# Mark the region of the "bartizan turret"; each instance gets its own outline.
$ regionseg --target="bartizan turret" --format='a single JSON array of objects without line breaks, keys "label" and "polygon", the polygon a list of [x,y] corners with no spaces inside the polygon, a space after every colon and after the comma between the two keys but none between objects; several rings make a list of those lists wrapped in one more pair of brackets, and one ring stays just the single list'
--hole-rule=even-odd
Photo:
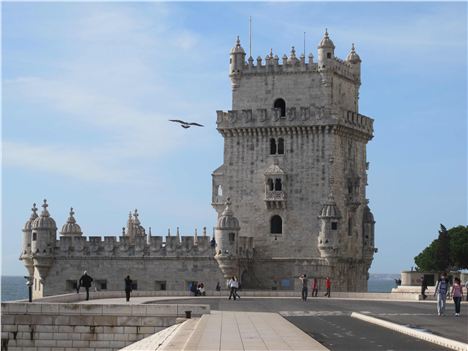
[{"label": "bartizan turret", "polygon": [[335,56],[334,55],[334,51],[335,47],[333,42],[329,37],[329,35],[327,29],[326,30],[323,38],[319,44],[318,49],[318,69],[319,71],[326,70],[328,66],[329,67]]},{"label": "bartizan turret", "polygon": [[31,253],[32,226],[35,219],[38,218],[36,205],[34,202],[32,210],[32,214],[25,224],[23,228],[23,232],[22,251],[20,256],[20,260],[22,260],[28,272],[29,277],[32,277],[34,272],[33,261]]},{"label": "bartizan turret", "polygon": [[353,42],[351,50],[346,59],[346,61],[350,64],[352,71],[353,74],[356,80],[360,83],[361,67],[361,60],[358,54],[356,53],[354,44]]},{"label": "bartizan turret", "polygon": [[62,228],[61,233],[60,231],[61,236],[73,237],[82,236],[82,234],[81,227],[76,223],[76,219],[74,217],[75,211],[74,213],[73,208],[70,208],[69,218],[68,218],[66,223],[62,226]]},{"label": "bartizan turret", "polygon": [[53,262],[54,256],[54,249],[56,241],[56,235],[57,229],[55,220],[50,215],[47,209],[47,200],[44,198],[43,209],[39,217],[36,218],[32,224],[32,232],[31,249],[34,267],[35,270],[38,274],[41,282],[43,283]]},{"label": "bartizan turret", "polygon": [[319,216],[318,216],[320,224],[320,231],[318,239],[318,247],[321,257],[326,258],[330,258],[337,257],[339,253],[339,235],[341,224],[340,222],[341,216],[334,199],[333,194],[330,194],[327,201],[323,205]]},{"label": "bartizan turret", "polygon": [[364,209],[363,216],[363,221],[362,225],[363,231],[363,255],[365,259],[372,261],[374,253],[377,252],[374,241],[374,230],[375,222],[374,217],[368,205],[366,205]]},{"label": "bartizan turret", "polygon": [[221,214],[218,219],[217,226],[215,229],[216,251],[215,258],[226,280],[234,276],[239,276],[239,264],[238,245],[240,228],[238,219],[234,215],[231,209],[231,203],[230,198],[227,198],[224,211]]},{"label": "bartizan turret", "polygon": [[236,89],[239,85],[240,80],[242,72],[244,68],[245,62],[245,58],[246,54],[240,43],[239,37],[237,37],[236,45],[231,49],[230,56],[230,72],[229,76],[231,79],[233,89]]}]

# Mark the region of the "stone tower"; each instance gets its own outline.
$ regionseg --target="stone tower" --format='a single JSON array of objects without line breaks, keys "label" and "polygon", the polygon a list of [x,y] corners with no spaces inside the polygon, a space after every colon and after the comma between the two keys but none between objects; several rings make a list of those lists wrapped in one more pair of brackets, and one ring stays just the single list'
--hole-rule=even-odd
[{"label": "stone tower", "polygon": [[353,46],[346,60],[335,58],[333,42],[326,31],[318,47],[318,63],[314,62],[313,55],[296,57],[294,46],[289,56],[283,55],[281,64],[272,49],[263,62],[262,57],[245,59],[246,55],[239,38],[230,54],[230,77],[232,85],[232,111],[217,111],[217,128],[224,139],[224,163],[213,174],[212,204],[219,217],[223,217],[224,203],[228,197],[233,201],[232,209],[239,221],[239,241],[244,237],[253,238],[254,258],[240,263],[243,286],[255,288],[291,289],[298,284],[296,277],[303,273],[320,278],[331,276],[336,290],[362,291],[367,289],[367,273],[372,261],[374,252],[374,220],[366,198],[367,173],[366,144],[373,136],[373,119],[359,114],[358,107],[361,61]]}]

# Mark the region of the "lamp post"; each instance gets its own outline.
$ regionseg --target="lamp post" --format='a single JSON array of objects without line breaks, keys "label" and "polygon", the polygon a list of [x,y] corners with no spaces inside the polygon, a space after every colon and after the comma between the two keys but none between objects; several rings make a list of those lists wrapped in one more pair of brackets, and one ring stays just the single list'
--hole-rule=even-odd
[{"label": "lamp post", "polygon": [[32,277],[26,276],[23,277],[26,279],[26,284],[28,288],[29,303],[30,302],[32,302],[32,289],[33,281]]}]

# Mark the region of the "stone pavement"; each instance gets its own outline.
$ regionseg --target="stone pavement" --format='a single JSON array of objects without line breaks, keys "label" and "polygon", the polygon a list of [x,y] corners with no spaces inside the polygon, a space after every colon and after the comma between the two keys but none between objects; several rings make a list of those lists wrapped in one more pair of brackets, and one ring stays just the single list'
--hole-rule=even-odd
[{"label": "stone pavement", "polygon": [[[256,312],[268,312],[272,315],[283,316],[314,339],[332,350],[443,350],[443,347],[418,340],[408,336],[360,321],[350,317],[352,312],[357,312],[403,325],[409,326],[418,330],[424,330],[429,333],[466,343],[468,342],[468,315],[467,304],[462,304],[462,315],[458,317],[453,316],[453,304],[448,304],[445,317],[437,317],[435,303],[430,301],[366,301],[359,299],[311,298],[305,303],[298,298],[269,298],[243,297],[238,301],[228,301],[226,297],[140,297],[131,299],[130,304],[150,303],[155,304],[163,303],[209,304],[211,308],[213,317],[218,312],[224,314],[228,312],[244,314]],[[105,304],[126,303],[124,299],[107,299],[105,300],[93,300],[81,303],[101,303]],[[254,319],[256,329],[264,323],[266,319]],[[228,325],[233,326],[236,322],[231,321]],[[230,334],[236,329],[228,328]],[[245,334],[240,333],[241,340]],[[217,323],[221,322],[218,317]]]}]

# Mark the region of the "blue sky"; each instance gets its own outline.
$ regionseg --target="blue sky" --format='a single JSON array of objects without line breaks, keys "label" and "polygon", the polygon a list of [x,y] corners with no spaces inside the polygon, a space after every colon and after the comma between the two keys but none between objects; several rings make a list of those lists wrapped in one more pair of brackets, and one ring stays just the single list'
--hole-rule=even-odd
[{"label": "blue sky", "polygon": [[[60,228],[65,223],[70,206],[74,206],[77,220],[86,235],[118,235],[126,222],[128,211],[138,207],[143,226],[152,226],[153,234],[165,235],[168,228],[180,227],[183,234],[193,234],[195,228],[213,227],[217,215],[211,207],[211,172],[222,164],[223,140],[215,129],[216,111],[231,109],[231,90],[228,75],[229,52],[239,34],[244,47],[248,49],[248,17],[253,19],[253,57],[265,56],[271,49],[280,57],[294,45],[300,54],[303,47],[303,32],[307,32],[306,51],[316,55],[316,47],[327,27],[335,44],[337,57],[345,58],[353,42],[362,60],[362,84],[360,94],[360,112],[375,118],[375,137],[368,145],[369,176],[368,197],[376,219],[376,255],[370,272],[383,273],[398,272],[414,265],[413,258],[436,237],[440,222],[449,227],[467,223],[467,3],[153,3],[2,3],[2,75],[2,275],[23,275],[26,271],[19,260],[23,224],[29,217],[32,203],[48,199],[50,212]],[[205,128],[184,130],[166,121],[172,118],[195,120],[205,124]]]}]

